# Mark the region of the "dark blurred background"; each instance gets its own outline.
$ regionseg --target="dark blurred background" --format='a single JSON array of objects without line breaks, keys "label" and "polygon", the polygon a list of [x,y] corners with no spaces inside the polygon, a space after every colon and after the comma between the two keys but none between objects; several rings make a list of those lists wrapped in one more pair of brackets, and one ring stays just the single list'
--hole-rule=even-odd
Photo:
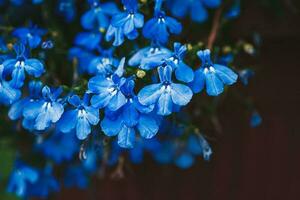
[{"label": "dark blurred background", "polygon": [[226,103],[231,106],[225,106],[218,112],[221,114],[220,121],[223,127],[222,133],[213,144],[214,153],[211,162],[198,161],[190,170],[181,170],[174,167],[157,165],[150,160],[139,166],[127,166],[125,173],[125,178],[118,180],[112,180],[109,176],[101,180],[95,179],[92,186],[88,191],[72,190],[64,190],[55,198],[60,199],[99,199],[108,200],[120,199],[124,200],[147,199],[172,199],[235,200],[300,200],[300,119],[299,115],[300,109],[300,66],[299,62],[300,56],[300,9],[298,0],[276,0],[272,1],[256,0],[242,0],[242,10],[240,18],[235,21],[229,34],[236,38],[250,38],[254,32],[260,33],[262,40],[259,57],[254,62],[258,69],[255,76],[251,81],[249,87],[245,88],[247,94],[251,94],[259,111],[263,118],[263,123],[259,127],[251,129],[247,120],[240,118],[246,114],[240,109],[233,109],[236,101],[228,99]]}]

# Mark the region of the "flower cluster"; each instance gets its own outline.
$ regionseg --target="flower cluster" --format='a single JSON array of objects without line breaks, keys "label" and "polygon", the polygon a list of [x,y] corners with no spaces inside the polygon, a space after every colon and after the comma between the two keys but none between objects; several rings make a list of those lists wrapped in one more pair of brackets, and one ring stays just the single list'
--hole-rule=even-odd
[{"label": "flower cluster", "polygon": [[[9,37],[0,38],[0,103],[8,107],[8,117],[12,120],[21,122],[23,128],[34,135],[36,141],[32,145],[35,152],[49,160],[43,169],[34,168],[17,158],[8,185],[8,191],[24,197],[38,196],[42,198],[47,197],[50,192],[57,192],[62,184],[67,187],[77,186],[84,189],[88,183],[87,176],[95,174],[100,165],[116,166],[120,164],[120,158],[127,154],[132,163],[138,164],[142,162],[145,154],[150,155],[159,164],[173,164],[183,169],[189,168],[200,155],[205,161],[210,159],[212,150],[205,137],[194,124],[190,118],[185,116],[184,107],[193,103],[192,99],[203,94],[199,99],[221,95],[227,87],[237,82],[238,76],[246,86],[253,73],[249,68],[237,71],[229,67],[230,63],[224,58],[217,58],[218,52],[200,46],[175,42],[171,36],[183,33],[183,24],[178,20],[189,14],[194,22],[204,22],[208,17],[207,9],[218,8],[221,4],[221,0],[170,1],[156,0],[153,7],[151,3],[139,4],[137,0],[121,0],[122,7],[112,1],[87,0],[88,9],[78,18],[82,31],[74,34],[73,45],[67,46],[68,52],[61,52],[65,45],[59,46],[59,40],[68,43],[60,35],[68,35],[50,27],[47,30],[32,24],[7,30]],[[67,26],[76,19],[78,11],[74,0],[59,0],[56,5],[56,14],[64,19]],[[64,62],[64,67],[68,72],[69,63],[73,66],[70,84],[66,84],[67,80],[59,80],[53,69],[58,62],[54,62],[56,54],[67,55],[68,62]],[[54,176],[55,165],[67,164],[63,166],[63,181],[57,180]],[[21,7],[26,1],[10,1],[11,3],[0,1],[0,5],[11,7]],[[37,0],[28,2],[32,6],[42,7],[48,1]],[[257,126],[261,120],[256,113],[251,122],[252,126]],[[44,15],[49,21],[49,12]],[[75,159],[78,153],[81,161]],[[198,110],[196,98],[195,104]]]}]

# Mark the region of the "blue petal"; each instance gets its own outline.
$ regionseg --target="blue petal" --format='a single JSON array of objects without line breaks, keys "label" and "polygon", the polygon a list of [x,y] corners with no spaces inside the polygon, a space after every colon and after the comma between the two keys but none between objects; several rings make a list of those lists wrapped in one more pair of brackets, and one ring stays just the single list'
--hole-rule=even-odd
[{"label": "blue petal", "polygon": [[41,76],[42,73],[44,73],[44,66],[39,60],[35,59],[28,59],[26,60],[25,61],[25,68],[27,73],[34,76],[34,77],[38,77]]},{"label": "blue petal", "polygon": [[139,13],[135,13],[134,16],[134,24],[136,28],[140,28],[143,27],[144,23],[144,16],[143,15]]},{"label": "blue petal", "polygon": [[127,100],[126,98],[121,91],[118,91],[117,94],[112,97],[107,106],[108,106],[108,109],[112,110],[110,111],[115,111],[122,107],[125,103],[126,105]]},{"label": "blue petal", "polygon": [[171,83],[171,94],[172,100],[176,105],[183,106],[189,103],[192,98],[193,94],[193,93],[189,87],[182,84],[177,84],[173,83],[172,85]]},{"label": "blue petal", "polygon": [[99,118],[99,110],[92,107],[85,107],[85,112],[86,110],[87,114],[86,116],[90,124],[95,125],[97,125],[100,119]]},{"label": "blue petal", "polygon": [[138,93],[138,99],[141,104],[146,105],[151,105],[156,103],[162,92],[161,89],[162,85],[160,84],[154,84],[146,86]]},{"label": "blue petal", "polygon": [[155,136],[157,133],[159,129],[159,127],[155,119],[149,116],[145,115],[141,115],[139,121],[138,125],[137,126],[138,131],[139,129],[140,135],[144,138],[149,139]]},{"label": "blue petal", "polygon": [[208,14],[206,10],[203,6],[201,2],[199,1],[194,1],[193,6],[191,8],[191,19],[194,21],[199,22],[203,22],[208,18]]},{"label": "blue petal", "polygon": [[66,112],[65,112],[62,116],[59,122],[58,123],[58,127],[61,132],[66,133],[70,132],[71,130],[75,128],[77,121],[77,115],[78,111],[76,110],[71,110]]},{"label": "blue petal", "polygon": [[178,168],[186,169],[192,166],[194,162],[194,159],[192,155],[188,153],[183,153],[177,157],[175,161],[176,166],[180,167]]},{"label": "blue petal", "polygon": [[94,9],[90,10],[83,14],[83,16],[81,18],[81,25],[84,27],[82,28],[89,29],[93,29],[96,22],[96,14],[94,10],[92,10]]},{"label": "blue petal", "polygon": [[89,80],[88,84],[88,88],[91,92],[96,93],[100,93],[107,92],[107,89],[113,86],[115,84],[110,80],[109,80],[102,76],[96,76],[94,77],[93,77]]},{"label": "blue petal", "polygon": [[0,82],[0,102],[6,105],[10,105],[11,104],[20,98],[21,94],[20,90],[16,89],[11,87],[10,84],[4,81],[3,80],[1,84]]},{"label": "blue petal", "polygon": [[170,33],[177,34],[181,33],[182,29],[182,26],[180,22],[179,22],[175,19],[170,17],[166,17],[165,20],[166,20],[166,24],[168,28]]},{"label": "blue petal", "polygon": [[80,106],[81,102],[81,101],[78,95],[75,95],[71,96],[68,100],[68,101],[72,106],[76,107]]},{"label": "blue petal", "polygon": [[176,1],[172,2],[173,4],[171,8],[171,11],[174,16],[179,17],[184,17],[186,15],[189,8],[189,5],[192,4],[191,1],[187,1],[175,0]]},{"label": "blue petal", "polygon": [[114,136],[118,134],[120,132],[123,125],[121,118],[119,117],[115,120],[111,120],[110,118],[105,116],[103,120],[101,121],[100,125],[105,135],[110,136]]},{"label": "blue petal", "polygon": [[231,85],[235,83],[237,81],[238,75],[235,73],[229,68],[221,65],[215,64],[214,67],[217,75],[222,81],[225,85]]},{"label": "blue petal", "polygon": [[133,103],[128,103],[124,106],[123,110],[122,115],[124,123],[126,126],[131,127],[135,126],[138,122],[139,118],[139,114],[136,109]]},{"label": "blue petal", "polygon": [[76,129],[76,134],[78,139],[82,140],[86,139],[86,138],[91,132],[91,128],[89,123],[87,119],[88,118],[82,117],[81,117],[77,120]]},{"label": "blue petal", "polygon": [[26,98],[21,100],[20,100],[16,102],[13,104],[12,105],[9,110],[8,115],[11,120],[15,120],[20,118],[22,117],[23,109],[30,100],[28,99],[30,98]]},{"label": "blue petal", "polygon": [[158,100],[157,107],[157,114],[165,116],[171,114],[172,112],[173,104],[170,93],[166,92],[163,92],[159,98]]},{"label": "blue petal", "polygon": [[135,137],[135,132],[133,128],[130,128],[124,125],[123,126],[121,130],[118,135],[118,145],[123,148],[132,148],[134,147]]},{"label": "blue petal", "polygon": [[192,69],[183,62],[181,61],[180,60],[177,68],[176,68],[175,72],[176,78],[180,81],[184,81],[182,82],[188,83],[192,81],[193,81],[194,77],[194,73]]},{"label": "blue petal", "polygon": [[92,50],[96,48],[99,44],[101,40],[101,34],[96,33],[92,32],[84,32],[77,34],[77,35],[75,39],[75,44],[79,46],[81,46],[89,50]]},{"label": "blue petal", "polygon": [[208,95],[213,96],[217,96],[222,93],[224,89],[224,85],[222,81],[217,77],[215,73],[211,72],[209,72],[205,74],[206,80],[206,90]]},{"label": "blue petal", "polygon": [[194,93],[198,93],[202,91],[205,85],[205,76],[203,70],[205,69],[201,68],[197,70],[196,69],[193,82],[190,84],[189,85],[192,89]]},{"label": "blue petal", "polygon": [[108,92],[107,91],[102,93],[101,93],[98,95],[93,95],[91,99],[91,105],[96,108],[103,108],[107,106],[110,102],[113,96]]},{"label": "blue petal", "polygon": [[221,0],[202,0],[204,4],[208,7],[212,8],[216,8],[216,7],[220,6],[221,2]]},{"label": "blue petal", "polygon": [[49,112],[51,117],[51,121],[54,123],[56,123],[60,118],[64,111],[64,109],[63,105],[57,102],[52,102],[51,109],[50,107]]},{"label": "blue petal", "polygon": [[11,85],[15,88],[21,88],[23,86],[25,78],[25,72],[23,67],[17,67],[13,70],[12,75],[12,80],[10,81],[10,85]]},{"label": "blue petal", "polygon": [[42,107],[44,103],[44,101],[33,101],[35,102],[31,102],[27,104],[23,111],[23,117],[29,120],[34,119],[36,118],[41,111]]}]

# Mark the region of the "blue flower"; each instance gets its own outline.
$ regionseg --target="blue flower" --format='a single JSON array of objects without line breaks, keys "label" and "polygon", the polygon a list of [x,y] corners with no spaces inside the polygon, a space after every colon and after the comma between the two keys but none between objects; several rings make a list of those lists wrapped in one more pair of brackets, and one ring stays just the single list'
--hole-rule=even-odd
[{"label": "blue flower", "polygon": [[101,123],[101,127],[104,133],[108,136],[114,136],[118,135],[118,143],[120,147],[127,148],[131,148],[134,146],[135,138],[135,130],[137,129],[143,138],[149,139],[155,136],[158,131],[159,127],[159,122],[157,118],[150,114],[146,114],[153,111],[154,105],[146,106],[141,105],[137,98],[134,94],[133,90],[134,86],[134,80],[128,80],[125,84],[122,89],[124,94],[126,98],[126,102],[117,112],[113,112],[106,110],[104,118]]},{"label": "blue flower", "polygon": [[51,89],[47,86],[44,86],[42,90],[42,98],[37,101],[29,102],[31,103],[27,104],[23,111],[23,116],[28,122],[32,122],[33,128],[39,131],[42,131],[48,128],[51,124],[52,123],[56,123],[60,118],[64,111],[64,108],[62,104],[59,100],[58,98],[62,92],[62,88],[55,89]]},{"label": "blue flower", "polygon": [[98,32],[81,32],[83,33],[78,33],[75,39],[75,45],[77,45],[81,47],[83,47],[88,50],[92,50],[98,47],[99,43],[100,45],[101,37],[102,37],[100,33]]},{"label": "blue flower", "polygon": [[208,13],[206,9],[206,7],[211,8],[215,8],[221,5],[221,0],[186,0],[188,1],[177,0],[171,1],[169,1],[170,8],[173,15],[177,17],[182,18],[186,16],[186,15],[190,15],[191,19],[196,22],[200,23],[205,21],[208,17]]},{"label": "blue flower", "polygon": [[156,3],[154,13],[154,17],[147,21],[143,29],[143,34],[145,38],[150,39],[156,42],[163,44],[167,42],[169,37],[170,33],[174,34],[178,35],[177,34],[181,33],[182,29],[182,25],[175,19],[171,17],[166,16],[166,15],[161,9],[162,0],[156,0]]},{"label": "blue flower", "polygon": [[91,103],[93,107],[98,108],[102,108],[106,107],[111,110],[114,111],[118,110],[121,107],[126,103],[126,99],[124,95],[121,90],[122,85],[126,82],[126,80],[123,76],[124,70],[125,58],[123,58],[120,62],[120,63],[117,69],[112,75],[105,77],[102,75],[98,75],[90,79],[88,83],[88,90],[94,94],[91,99]]},{"label": "blue flower", "polygon": [[210,58],[210,50],[206,50],[202,51],[198,51],[197,54],[200,58],[202,62],[202,63],[201,67],[197,70],[195,72],[195,77],[193,83],[191,84],[192,90],[193,88],[194,93],[199,93],[205,86],[206,88],[207,94],[211,96],[216,96],[222,93],[224,89],[224,85],[230,85],[234,84],[237,80],[238,77],[237,74],[227,67],[223,65],[215,64],[213,64]]},{"label": "blue flower", "polygon": [[82,167],[83,166],[79,166],[75,165],[77,166],[71,166],[67,168],[64,174],[65,174],[64,179],[64,185],[68,188],[75,187],[79,187],[77,188],[83,189],[87,187],[88,185],[88,180],[84,170]]},{"label": "blue flower", "polygon": [[109,17],[114,15],[119,12],[119,11],[115,3],[111,2],[104,3],[100,4],[99,0],[89,0],[89,3],[91,7],[91,9],[82,15],[81,20],[81,24],[85,29],[90,30],[95,29],[100,31],[104,30],[108,27],[109,23]]},{"label": "blue flower", "polygon": [[68,101],[71,105],[75,107],[75,109],[73,109],[66,111],[65,112],[62,116],[58,124],[59,129],[64,133],[68,133],[74,129],[78,139],[82,140],[86,138],[91,132],[91,125],[97,125],[99,121],[99,110],[91,106],[89,106],[89,98],[88,94],[85,94],[82,101],[77,95],[74,95],[68,99]]},{"label": "blue flower", "polygon": [[140,49],[129,59],[128,64],[131,66],[137,66],[141,69],[146,70],[150,70],[154,68],[155,68],[163,63],[163,59],[170,57],[172,54],[172,52],[168,49],[158,45],[153,45]]},{"label": "blue flower", "polygon": [[42,83],[39,81],[30,81],[28,85],[29,95],[24,98],[17,101],[13,103],[9,110],[8,115],[11,120],[16,120],[21,118],[23,113],[24,108],[31,102],[38,100],[41,96]]},{"label": "blue flower", "polygon": [[237,18],[240,14],[241,10],[240,5],[240,0],[235,0],[233,4],[230,8],[225,14],[225,18],[228,19],[233,19]]},{"label": "blue flower", "polygon": [[57,192],[59,191],[59,184],[55,177],[52,175],[52,171],[53,171],[51,166],[47,165],[43,170],[39,171],[39,177],[37,181],[32,184],[30,184],[28,188],[28,192],[27,196],[35,197],[46,198],[48,197],[50,193]]},{"label": "blue flower", "polygon": [[0,103],[5,105],[9,105],[13,103],[18,100],[21,96],[21,94],[20,90],[16,89],[15,88],[11,86],[11,84],[4,80],[3,73],[3,65],[0,65]]},{"label": "blue flower", "polygon": [[117,46],[121,45],[124,41],[124,36],[125,36],[130,40],[137,39],[138,35],[137,29],[143,27],[144,23],[144,16],[141,14],[137,12],[138,5],[137,0],[123,0],[122,2],[124,6],[125,10],[125,12],[123,12],[114,16],[113,17],[110,25],[107,31],[106,36],[106,40],[109,41],[113,39],[114,38],[113,46]]},{"label": "blue flower", "polygon": [[63,16],[66,22],[70,22],[73,21],[76,15],[76,9],[74,0],[59,0],[57,4],[57,9],[59,14]]},{"label": "blue flower", "polygon": [[78,69],[79,73],[89,72],[89,67],[90,63],[95,57],[95,55],[93,53],[82,48],[76,47],[74,47],[69,50],[69,52],[68,59],[72,61],[75,59],[77,60],[78,64]]},{"label": "blue flower", "polygon": [[251,116],[250,121],[250,125],[252,128],[256,128],[257,127],[262,123],[262,119],[260,115],[257,111],[254,111]]},{"label": "blue flower", "polygon": [[13,193],[20,197],[24,197],[27,193],[28,187],[30,183],[35,183],[38,179],[38,172],[34,169],[28,166],[18,163],[17,164],[10,177],[7,189],[8,192]]},{"label": "blue flower", "polygon": [[254,71],[250,69],[246,69],[239,71],[239,76],[240,80],[244,85],[248,85],[249,81],[249,79],[253,77],[254,75]]},{"label": "blue flower", "polygon": [[73,157],[78,151],[79,145],[75,136],[76,135],[70,134],[64,134],[58,131],[55,131],[50,137],[45,140],[41,142],[37,143],[36,147],[43,155],[52,160],[56,163],[59,164],[63,162],[64,161],[70,161]]},{"label": "blue flower", "polygon": [[9,59],[5,60],[2,64],[4,68],[3,69],[3,76],[6,77],[11,74],[12,79],[10,82],[13,87],[15,88],[19,88],[23,86],[25,78],[25,71],[30,75],[31,75],[37,78],[41,76],[44,72],[44,66],[38,59],[30,58],[26,58],[25,53],[25,47],[23,44],[15,45],[15,49],[17,56],[15,59]]},{"label": "blue flower", "polygon": [[172,72],[172,68],[168,65],[165,67],[158,67],[158,72],[160,80],[160,83],[146,86],[139,92],[138,97],[139,101],[144,105],[149,106],[155,104],[157,110],[157,114],[162,115],[169,115],[172,113],[174,105],[183,106],[189,103],[191,99],[193,94],[190,88],[186,85],[173,83],[171,79]]},{"label": "blue flower", "polygon": [[18,38],[22,43],[27,44],[28,44],[30,48],[35,48],[39,46],[42,40],[42,36],[46,34],[46,30],[38,28],[35,26],[33,27],[28,28],[24,27],[15,29],[12,34],[13,36]]},{"label": "blue flower", "polygon": [[105,49],[100,49],[100,56],[98,56],[92,59],[88,66],[88,70],[89,74],[100,75],[107,77],[108,76],[113,73],[115,65],[116,66],[118,66],[119,62],[114,56],[113,58],[113,49],[103,50]]}]

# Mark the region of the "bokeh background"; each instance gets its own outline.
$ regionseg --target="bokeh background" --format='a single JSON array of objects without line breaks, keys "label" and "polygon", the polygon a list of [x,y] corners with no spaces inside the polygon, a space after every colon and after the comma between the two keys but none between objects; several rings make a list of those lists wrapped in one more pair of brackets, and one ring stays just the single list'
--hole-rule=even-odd
[{"label": "bokeh background", "polygon": [[54,199],[64,200],[69,199],[98,199],[109,200],[120,199],[124,200],[147,199],[168,199],[239,200],[300,200],[300,190],[300,93],[299,79],[300,71],[300,8],[298,0],[242,0],[242,10],[240,18],[235,20],[229,32],[234,39],[253,37],[253,32],[260,33],[262,40],[259,57],[252,59],[245,58],[245,63],[257,66],[256,76],[252,79],[250,84],[245,90],[246,94],[253,96],[256,106],[263,118],[263,123],[257,128],[250,128],[249,123],[245,118],[245,113],[240,109],[235,109],[236,100],[228,98],[219,112],[222,126],[222,132],[213,143],[214,153],[210,162],[199,161],[190,169],[184,171],[176,168],[157,165],[149,159],[141,165],[135,166],[131,165],[125,167],[125,178],[117,180],[112,179],[108,176],[101,180],[94,178],[92,187],[85,191],[65,189]]}]

